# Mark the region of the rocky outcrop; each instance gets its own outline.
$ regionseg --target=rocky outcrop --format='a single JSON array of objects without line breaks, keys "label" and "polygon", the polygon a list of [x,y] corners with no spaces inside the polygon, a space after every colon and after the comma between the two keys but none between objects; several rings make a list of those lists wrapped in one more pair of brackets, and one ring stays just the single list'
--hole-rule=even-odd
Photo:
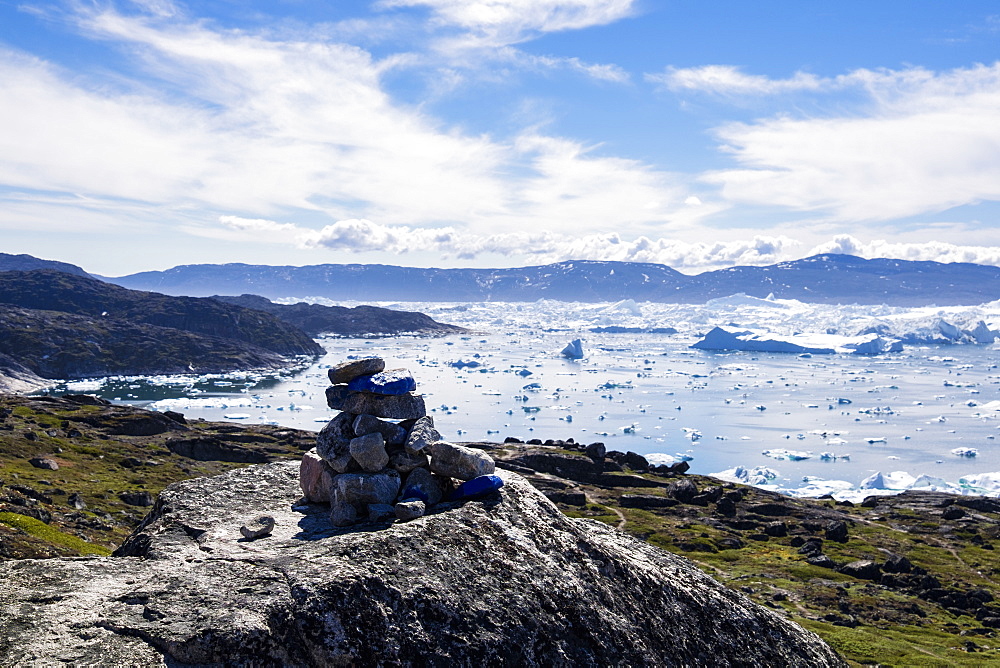
[{"label": "rocky outcrop", "polygon": [[29,392],[44,387],[50,383],[36,374],[16,360],[7,355],[0,353],[0,393],[10,393]]},{"label": "rocky outcrop", "polygon": [[[0,665],[31,665],[61,662],[143,665],[209,664],[244,665],[684,665],[688,666],[783,665],[836,666],[846,665],[815,636],[710,579],[686,561],[593,521],[569,519],[518,475],[504,472],[504,488],[482,501],[440,504],[431,514],[403,523],[391,517],[342,530],[331,526],[326,505],[299,504],[298,462],[283,462],[234,470],[222,475],[177,483],[164,491],[144,523],[111,558],[0,562]],[[270,536],[248,540],[240,530],[264,515],[275,518]]]}]

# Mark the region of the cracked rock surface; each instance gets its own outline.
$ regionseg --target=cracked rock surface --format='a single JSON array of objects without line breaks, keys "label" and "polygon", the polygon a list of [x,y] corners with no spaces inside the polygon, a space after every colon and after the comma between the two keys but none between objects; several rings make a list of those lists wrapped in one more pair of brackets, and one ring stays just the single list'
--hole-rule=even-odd
[{"label": "cracked rock surface", "polygon": [[[611,665],[701,666],[789,665],[836,666],[847,665],[817,637],[709,578],[687,561],[594,521],[569,519],[518,475],[503,471],[504,488],[482,501],[440,504],[432,513],[402,524],[390,518],[341,530],[330,524],[326,505],[299,505],[298,462],[280,462],[177,483],[163,492],[152,512],[113,557],[0,562],[0,665],[114,664],[151,666],[192,664],[325,666],[329,665],[566,666]],[[247,541],[239,528],[263,514],[275,517],[275,527],[267,541]]]}]

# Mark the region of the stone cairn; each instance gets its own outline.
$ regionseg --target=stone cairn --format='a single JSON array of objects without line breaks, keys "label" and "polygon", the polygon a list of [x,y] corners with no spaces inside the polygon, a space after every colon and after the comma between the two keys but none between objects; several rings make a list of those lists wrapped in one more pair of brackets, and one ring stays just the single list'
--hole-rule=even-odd
[{"label": "stone cairn", "polygon": [[318,434],[317,447],[304,454],[300,470],[300,484],[306,500],[313,503],[330,503],[330,522],[339,527],[346,527],[362,521],[409,520],[420,517],[442,501],[459,501],[482,497],[498,489],[504,483],[495,473],[495,462],[486,452],[443,441],[425,407],[423,397],[414,393],[417,384],[406,369],[385,370],[385,362],[380,358],[367,358],[338,364],[329,370],[331,385],[326,392],[328,407],[341,411]]}]

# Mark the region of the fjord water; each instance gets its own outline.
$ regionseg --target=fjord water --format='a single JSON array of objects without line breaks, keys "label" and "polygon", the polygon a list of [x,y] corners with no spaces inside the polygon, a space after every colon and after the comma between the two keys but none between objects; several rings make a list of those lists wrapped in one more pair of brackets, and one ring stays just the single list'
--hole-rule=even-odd
[{"label": "fjord water", "polygon": [[[476,330],[468,335],[434,338],[322,339],[327,354],[314,365],[278,375],[234,374],[226,377],[121,379],[68,387],[89,389],[117,401],[182,412],[188,417],[249,423],[270,422],[317,430],[336,413],[325,406],[326,368],[347,359],[382,356],[389,366],[410,369],[443,436],[450,440],[559,439],[605,443],[609,449],[690,458],[691,471],[708,474],[739,466],[767,466],[780,474],[773,482],[786,489],[802,487],[805,475],[850,482],[854,486],[876,471],[927,474],[952,482],[970,474],[1000,471],[1000,449],[996,446],[1000,412],[987,404],[1000,398],[1000,376],[996,345],[910,345],[903,352],[870,357],[844,354],[801,356],[784,353],[714,352],[690,349],[700,333],[726,316],[743,324],[768,320],[774,329],[796,322],[816,327],[861,316],[826,306],[821,319],[814,308],[808,313],[772,315],[745,308],[707,315],[704,307],[684,312],[676,307],[546,304],[393,304]],[[680,333],[596,333],[591,328],[613,322],[646,326],[679,324]],[[565,359],[558,353],[574,338],[583,338],[584,359]],[[975,449],[975,457],[952,454],[956,448]]]}]

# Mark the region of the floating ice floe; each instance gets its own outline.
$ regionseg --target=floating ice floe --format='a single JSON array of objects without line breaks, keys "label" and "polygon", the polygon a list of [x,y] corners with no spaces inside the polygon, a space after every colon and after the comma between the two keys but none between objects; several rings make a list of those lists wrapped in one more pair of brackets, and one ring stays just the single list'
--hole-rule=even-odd
[{"label": "floating ice floe", "polygon": [[971,458],[978,456],[978,450],[975,448],[963,447],[959,447],[951,450],[951,454],[958,456]]},{"label": "floating ice floe", "polygon": [[762,452],[763,455],[769,457],[779,460],[798,461],[809,459],[814,456],[812,452],[796,451],[784,449],[775,449],[771,450],[766,450]]},{"label": "floating ice floe", "polygon": [[692,461],[694,458],[690,455],[683,453],[676,453],[672,455],[665,453],[649,453],[644,455],[649,464],[654,465],[668,465],[679,462],[686,461]]},{"label": "floating ice floe", "polygon": [[782,335],[760,330],[744,329],[726,326],[716,326],[699,341],[693,344],[692,348],[707,350],[734,350],[764,352],[813,353],[829,354],[840,353],[871,355],[902,351],[902,344],[897,340],[886,340],[875,334],[851,337],[829,334],[804,334]]}]

